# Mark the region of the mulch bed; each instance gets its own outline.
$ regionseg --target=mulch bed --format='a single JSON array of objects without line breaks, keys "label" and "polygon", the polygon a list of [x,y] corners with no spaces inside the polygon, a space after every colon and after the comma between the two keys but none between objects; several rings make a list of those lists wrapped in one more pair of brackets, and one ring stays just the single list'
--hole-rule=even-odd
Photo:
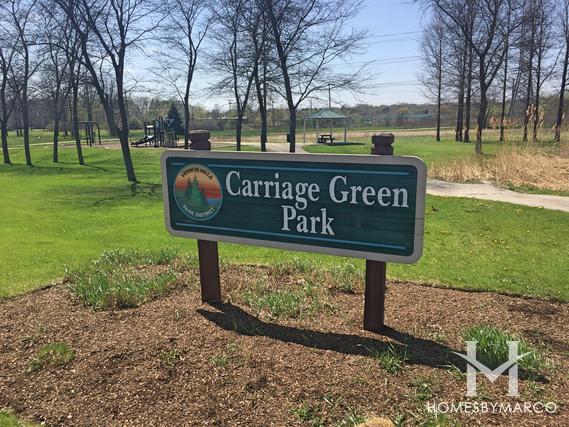
[{"label": "mulch bed", "polygon": [[[479,376],[480,399],[505,402],[553,400],[560,406],[556,414],[469,415],[453,414],[448,417],[465,425],[569,425],[567,402],[569,394],[569,305],[560,303],[485,293],[474,293],[403,283],[388,284],[386,321],[390,327],[383,336],[361,330],[363,295],[332,294],[333,309],[298,319],[273,320],[255,317],[247,307],[226,304],[210,305],[200,303],[198,283],[193,282],[160,299],[134,309],[115,311],[95,311],[78,303],[63,284],[0,302],[0,408],[14,411],[19,417],[49,425],[100,426],[117,425],[214,425],[279,426],[302,425],[297,408],[310,408],[327,425],[344,421],[349,413],[406,419],[409,426],[425,422],[424,401],[417,396],[416,381],[426,381],[432,394],[427,402],[464,401],[466,381],[446,366],[453,357],[449,351],[465,351],[461,334],[469,325],[489,324],[521,335],[544,350],[554,367],[542,383],[520,382],[521,398],[507,398],[507,378],[501,378],[494,384]],[[37,349],[50,342],[67,342],[77,353],[69,365],[27,372]],[[402,372],[387,373],[370,354],[370,349],[383,349],[389,343],[410,357]]]}]

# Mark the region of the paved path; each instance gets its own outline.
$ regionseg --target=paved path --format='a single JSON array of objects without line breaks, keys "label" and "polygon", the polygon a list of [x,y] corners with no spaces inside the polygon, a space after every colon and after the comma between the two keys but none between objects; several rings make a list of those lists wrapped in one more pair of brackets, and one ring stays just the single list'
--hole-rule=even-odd
[{"label": "paved path", "polygon": [[[267,150],[270,152],[288,153],[289,151],[289,144],[287,143],[267,143]],[[296,149],[297,153],[305,153],[305,152],[303,148],[308,145],[310,145],[311,144],[296,143]]]},{"label": "paved path", "polygon": [[427,192],[432,195],[452,197],[463,197],[511,203],[528,206],[541,207],[548,209],[569,212],[569,197],[548,195],[520,193],[505,189],[499,188],[489,183],[471,184],[456,183],[434,180],[428,180],[427,187]]}]

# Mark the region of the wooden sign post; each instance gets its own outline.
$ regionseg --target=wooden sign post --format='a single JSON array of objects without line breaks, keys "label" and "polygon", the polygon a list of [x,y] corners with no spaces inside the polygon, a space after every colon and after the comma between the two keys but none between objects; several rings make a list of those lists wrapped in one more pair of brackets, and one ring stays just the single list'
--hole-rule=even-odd
[{"label": "wooden sign post", "polygon": [[[219,262],[218,241],[197,240],[199,262],[200,276],[201,296],[202,302],[217,302],[222,300],[221,293],[220,273]],[[190,132],[189,138],[191,142],[190,149],[195,150],[200,150],[211,151],[210,132],[198,130]]]},{"label": "wooden sign post", "polygon": [[190,151],[166,151],[161,158],[166,227],[171,234],[198,240],[202,302],[221,301],[218,250],[219,241],[366,259],[366,279],[364,317],[364,329],[379,332],[384,324],[386,262],[415,263],[422,255],[426,183],[426,167],[419,158],[393,156],[393,134],[373,136],[373,155],[299,155],[279,153],[234,153],[212,152],[208,131],[193,131],[190,136],[192,143]]},{"label": "wooden sign post", "polygon": [[[385,324],[385,299],[386,287],[387,263],[382,261],[366,260],[365,290],[364,303],[364,329],[374,332],[380,332]],[[371,155],[381,155],[392,156],[394,151],[392,145],[394,141],[394,135],[391,133],[387,134],[373,135],[372,140],[373,146],[371,150]]]}]

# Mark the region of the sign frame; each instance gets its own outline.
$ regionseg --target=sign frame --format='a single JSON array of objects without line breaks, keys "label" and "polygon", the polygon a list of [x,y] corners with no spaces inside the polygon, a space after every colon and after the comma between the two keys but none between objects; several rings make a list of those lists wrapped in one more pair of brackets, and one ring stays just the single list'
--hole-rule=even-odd
[{"label": "sign frame", "polygon": [[[338,256],[358,258],[376,261],[410,264],[416,263],[422,257],[425,215],[425,203],[427,168],[424,162],[420,158],[411,156],[346,155],[330,154],[320,154],[260,153],[196,151],[190,150],[166,150],[161,156],[161,165],[165,226],[169,233],[175,236],[200,240],[258,246],[286,250],[316,253]],[[414,166],[417,170],[417,181],[415,205],[415,227],[413,254],[406,256],[311,245],[281,242],[261,239],[246,238],[172,229],[170,222],[170,190],[167,177],[167,159],[171,157],[194,159],[218,159],[241,160],[294,162],[295,165],[306,162],[321,163],[363,164],[368,165],[403,165]]]}]

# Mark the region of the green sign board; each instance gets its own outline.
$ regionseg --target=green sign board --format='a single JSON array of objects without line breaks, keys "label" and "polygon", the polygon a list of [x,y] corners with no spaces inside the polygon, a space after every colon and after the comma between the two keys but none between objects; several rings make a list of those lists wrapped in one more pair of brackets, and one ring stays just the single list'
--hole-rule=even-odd
[{"label": "green sign board", "polygon": [[373,260],[406,263],[416,262],[421,257],[424,225],[424,205],[426,182],[426,167],[420,159],[412,157],[384,156],[299,155],[259,153],[227,153],[204,151],[166,151],[161,158],[166,227],[173,235],[213,241],[222,241],[362,258]]}]

